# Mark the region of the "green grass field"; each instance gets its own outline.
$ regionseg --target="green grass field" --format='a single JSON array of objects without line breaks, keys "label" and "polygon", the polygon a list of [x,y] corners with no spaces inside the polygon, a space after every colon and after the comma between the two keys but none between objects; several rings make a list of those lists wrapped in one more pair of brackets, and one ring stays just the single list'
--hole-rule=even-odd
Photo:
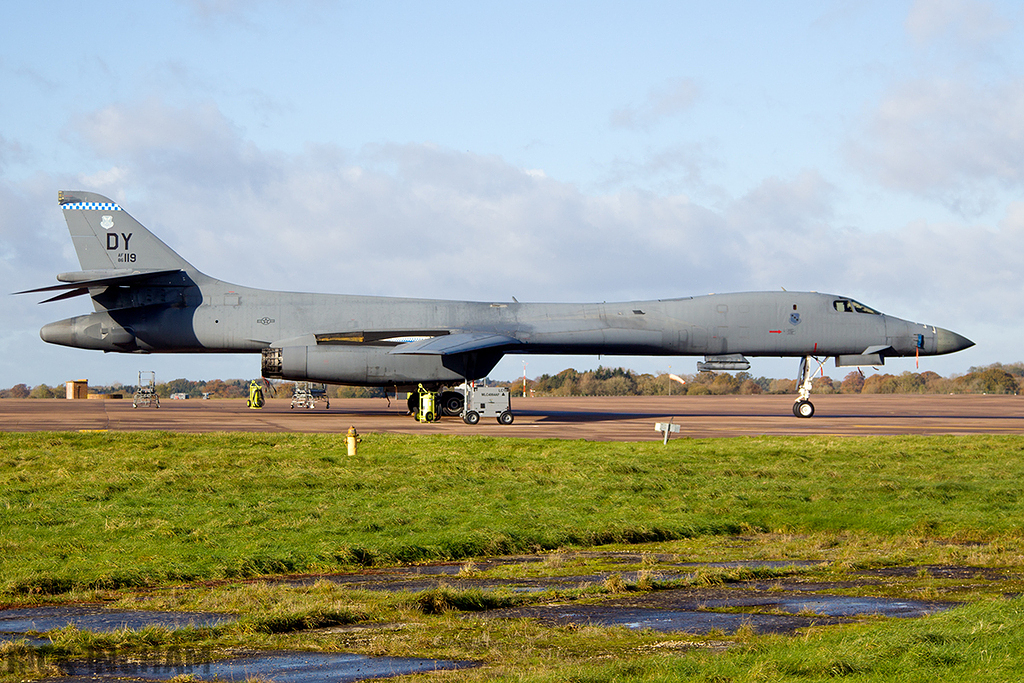
[{"label": "green grass field", "polygon": [[[637,550],[674,553],[681,559],[828,559],[834,566],[819,570],[833,580],[850,568],[900,564],[956,563],[1024,571],[1024,437],[777,437],[633,443],[367,435],[356,458],[346,457],[344,436],[247,434],[187,435],[164,433],[0,434],[0,603],[101,599],[166,608],[226,609],[245,616],[241,625],[201,632],[119,636],[121,649],[199,641],[213,646],[302,647],[482,659],[484,668],[442,675],[444,679],[585,680],[824,680],[838,676],[856,681],[953,679],[1006,680],[1024,654],[1024,602],[1002,598],[1006,585],[957,589],[922,574],[891,589],[902,596],[946,597],[953,592],[969,605],[930,618],[833,627],[787,638],[741,634],[717,639],[732,644],[722,651],[705,647],[655,648],[669,637],[614,629],[546,629],[528,623],[466,620],[459,610],[424,610],[423,595],[364,596],[326,586],[301,589],[221,586],[180,592],[173,584],[294,572],[325,572],[358,566],[641,543]],[[322,624],[392,620],[421,627],[384,635],[328,639],[265,623]],[[74,654],[97,644],[88,634],[71,633],[55,644],[53,654]],[[23,648],[0,646],[0,656],[16,659]]]}]

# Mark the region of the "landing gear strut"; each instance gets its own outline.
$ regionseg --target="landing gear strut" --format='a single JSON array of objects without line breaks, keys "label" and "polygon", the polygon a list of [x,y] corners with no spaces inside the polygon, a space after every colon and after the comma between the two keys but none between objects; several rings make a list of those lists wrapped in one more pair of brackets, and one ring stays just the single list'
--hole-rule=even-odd
[{"label": "landing gear strut", "polygon": [[[793,406],[793,412],[796,417],[805,418],[809,418],[813,416],[814,412],[814,407],[809,398],[811,392],[812,380],[814,373],[821,369],[824,365],[827,359],[823,359],[819,361],[816,357],[811,356],[807,356],[801,359],[799,368],[798,389],[798,397]],[[812,362],[817,362],[817,367],[812,370]]]}]

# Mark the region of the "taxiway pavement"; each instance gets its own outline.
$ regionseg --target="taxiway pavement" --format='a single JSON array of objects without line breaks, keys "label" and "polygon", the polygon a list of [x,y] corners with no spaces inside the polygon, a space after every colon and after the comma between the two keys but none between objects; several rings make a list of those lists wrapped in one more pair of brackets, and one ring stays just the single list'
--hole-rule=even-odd
[{"label": "taxiway pavement", "polygon": [[464,434],[531,438],[584,439],[598,441],[641,441],[662,439],[654,423],[671,421],[681,428],[672,438],[695,438],[780,435],[1024,434],[1024,396],[984,395],[814,395],[816,415],[809,419],[795,418],[791,411],[793,396],[782,395],[755,396],[573,397],[512,398],[515,422],[507,427],[485,418],[476,426],[465,425],[460,418],[444,418],[440,423],[420,424],[406,414],[404,401],[377,399],[331,399],[330,408],[291,409],[289,399],[270,399],[262,410],[247,409],[246,400],[162,400],[160,408],[133,408],[131,400],[0,399],[0,431],[157,430],[194,433],[227,431],[332,433],[343,432],[354,426],[359,433]]}]

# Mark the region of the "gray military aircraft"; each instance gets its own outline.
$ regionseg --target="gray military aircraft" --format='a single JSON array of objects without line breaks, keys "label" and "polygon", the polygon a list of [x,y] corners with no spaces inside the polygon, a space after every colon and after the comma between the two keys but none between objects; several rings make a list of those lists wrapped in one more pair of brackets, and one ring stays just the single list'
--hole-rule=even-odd
[{"label": "gray military aircraft", "polygon": [[954,332],[885,315],[848,297],[812,292],[750,292],[615,303],[557,303],[473,302],[269,291],[231,284],[202,274],[106,196],[81,191],[60,191],[58,198],[83,270],[58,274],[60,284],[19,293],[63,291],[43,303],[89,294],[96,312],[48,324],[39,332],[44,342],[108,352],[165,353],[262,353],[262,376],[269,378],[382,387],[448,386],[485,377],[505,354],[566,354],[704,356],[700,371],[735,371],[749,369],[748,356],[799,357],[799,393],[792,409],[798,417],[811,417],[815,409],[809,399],[813,374],[831,357],[838,366],[881,366],[888,357],[944,355],[973,346],[973,342]]}]

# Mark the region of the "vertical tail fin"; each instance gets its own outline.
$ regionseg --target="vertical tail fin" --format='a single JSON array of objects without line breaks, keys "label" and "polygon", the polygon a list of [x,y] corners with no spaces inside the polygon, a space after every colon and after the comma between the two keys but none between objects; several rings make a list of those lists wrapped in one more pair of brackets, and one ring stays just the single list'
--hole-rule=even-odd
[{"label": "vertical tail fin", "polygon": [[147,270],[179,269],[193,271],[193,267],[114,202],[108,198],[95,193],[80,191],[59,191],[58,199],[68,226],[83,271],[122,269]]}]

